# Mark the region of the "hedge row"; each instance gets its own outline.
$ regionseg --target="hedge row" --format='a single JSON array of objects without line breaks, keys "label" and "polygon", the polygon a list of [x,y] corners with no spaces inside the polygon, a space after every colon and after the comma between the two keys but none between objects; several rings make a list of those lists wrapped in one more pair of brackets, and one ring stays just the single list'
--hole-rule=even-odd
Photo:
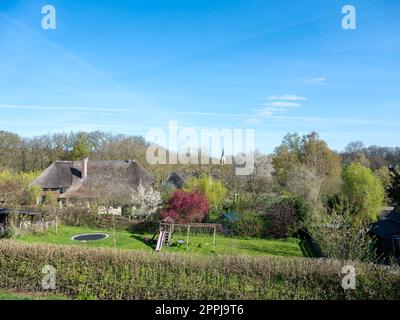
[{"label": "hedge row", "polygon": [[153,253],[113,249],[98,249],[70,246],[62,246],[42,244],[27,244],[11,240],[0,240],[0,288],[37,292],[43,291],[41,286],[43,265],[53,265],[56,269],[56,292],[76,298],[121,299],[400,299],[400,274],[378,266],[356,264],[357,280],[355,290],[344,290],[341,285],[343,276],[341,272],[344,264],[339,261],[301,258],[230,256],[222,256],[206,257],[194,255]]}]

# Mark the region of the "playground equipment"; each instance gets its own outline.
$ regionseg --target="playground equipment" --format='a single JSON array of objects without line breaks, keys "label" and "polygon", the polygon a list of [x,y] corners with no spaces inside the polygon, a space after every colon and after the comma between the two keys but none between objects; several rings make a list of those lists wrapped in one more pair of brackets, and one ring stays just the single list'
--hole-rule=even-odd
[{"label": "playground equipment", "polygon": [[[191,242],[190,234],[195,230],[203,230],[205,229],[212,232],[213,237],[212,244],[212,251],[215,252],[216,240],[216,234],[217,224],[200,223],[180,224],[174,224],[174,219],[168,217],[160,221],[159,232],[156,248],[155,250],[158,252],[165,246],[171,246],[173,242],[172,240],[174,231],[178,230],[178,233],[186,233],[186,241],[180,240],[179,239],[177,243],[181,244],[186,243],[186,249],[188,249]],[[152,237],[155,238],[156,234]],[[198,245],[201,247],[201,244]]]},{"label": "playground equipment", "polygon": [[160,251],[163,246],[165,240],[164,235],[165,237],[165,232],[163,231],[161,231],[159,235],[155,251]]},{"label": "playground equipment", "polygon": [[109,235],[104,233],[92,233],[88,234],[83,234],[77,235],[72,237],[71,240],[80,241],[82,242],[99,240],[104,239],[109,237]]},{"label": "playground equipment", "polygon": [[170,246],[172,243],[172,237],[174,229],[174,219],[167,217],[160,222],[159,233],[158,241],[157,242],[156,251],[160,251],[164,245],[166,245]]}]

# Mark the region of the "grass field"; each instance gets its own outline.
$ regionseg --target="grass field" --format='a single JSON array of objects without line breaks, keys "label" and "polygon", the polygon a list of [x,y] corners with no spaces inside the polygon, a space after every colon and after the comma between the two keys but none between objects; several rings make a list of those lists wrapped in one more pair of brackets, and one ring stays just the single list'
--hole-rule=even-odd
[{"label": "grass field", "polygon": [[[17,240],[33,243],[46,243],[95,247],[114,247],[122,249],[133,249],[153,251],[156,243],[145,243],[144,237],[152,238],[153,234],[133,234],[127,231],[119,231],[115,232],[111,231],[79,227],[59,226],[57,235],[54,229],[50,229],[46,233],[39,235],[29,234],[18,236]],[[312,254],[307,242],[293,238],[281,240],[275,240],[248,238],[233,238],[217,235],[215,253],[218,254],[244,254],[256,256],[305,256],[310,257]],[[186,250],[186,234],[174,234],[174,245],[170,247],[164,247],[162,250],[166,252],[183,252],[203,254],[214,254],[212,251],[212,236],[206,235],[191,235],[189,248]],[[95,232],[106,233],[111,236],[105,239],[86,242],[78,242],[70,239],[75,235]],[[181,245],[176,244],[176,240],[183,240],[185,243]]]}]

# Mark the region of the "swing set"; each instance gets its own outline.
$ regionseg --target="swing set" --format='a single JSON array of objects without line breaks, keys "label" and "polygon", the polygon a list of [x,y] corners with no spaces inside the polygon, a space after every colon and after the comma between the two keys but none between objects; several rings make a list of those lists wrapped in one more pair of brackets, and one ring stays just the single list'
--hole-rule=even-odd
[{"label": "swing set", "polygon": [[[160,221],[159,228],[159,233],[156,248],[155,250],[158,252],[165,246],[171,246],[173,243],[173,235],[178,233],[186,235],[186,241],[184,241],[186,246],[186,250],[188,250],[192,241],[191,234],[196,233],[200,233],[205,234],[201,231],[207,230],[208,234],[212,233],[212,252],[215,252],[216,240],[216,235],[217,225],[208,223],[199,223],[179,224],[175,224],[174,219],[168,217]],[[178,240],[178,243],[182,244],[183,240]],[[201,242],[198,247],[202,246]],[[156,234],[152,237],[155,238]],[[210,245],[207,242],[206,245]]]}]

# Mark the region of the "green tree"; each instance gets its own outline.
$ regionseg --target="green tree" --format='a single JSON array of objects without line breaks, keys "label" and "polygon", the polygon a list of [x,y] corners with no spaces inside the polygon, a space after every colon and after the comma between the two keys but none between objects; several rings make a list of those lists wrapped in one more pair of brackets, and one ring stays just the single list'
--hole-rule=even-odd
[{"label": "green tree", "polygon": [[198,191],[202,193],[206,198],[211,208],[211,209],[218,210],[221,206],[227,194],[227,190],[221,181],[213,179],[211,176],[204,176],[200,178],[192,178],[187,181],[184,186],[185,191]]},{"label": "green tree", "polygon": [[345,167],[342,174],[343,181],[342,192],[343,196],[347,199],[349,204],[351,207],[351,211],[354,216],[356,224],[369,223],[377,220],[384,198],[384,190],[379,178],[376,177],[369,168],[364,167],[358,163],[354,163]]},{"label": "green tree", "polygon": [[323,178],[327,176],[336,176],[340,175],[341,169],[340,163],[342,158],[330,149],[325,141],[320,139],[318,134],[316,132],[312,132],[310,135],[303,136],[300,156],[300,161],[310,168],[314,169],[319,177]]},{"label": "green tree", "polygon": [[300,167],[302,167],[312,172],[314,172],[319,184],[317,188],[317,195],[319,195],[321,187],[327,178],[340,176],[341,168],[341,157],[330,149],[325,141],[320,139],[316,132],[313,132],[308,135],[306,135],[301,138],[296,134],[289,134],[285,136],[280,146],[276,148],[273,163],[278,181],[281,185],[286,185],[291,174]]},{"label": "green tree", "polygon": [[73,145],[73,150],[72,148],[71,156],[73,160],[80,160],[83,158],[88,156],[93,147],[93,144],[86,133],[77,133],[77,136]]},{"label": "green tree", "polygon": [[282,140],[282,144],[275,149],[275,154],[273,158],[273,163],[277,178],[279,183],[285,183],[288,173],[290,172],[301,163],[299,158],[300,156],[300,143],[301,139],[297,133],[292,134],[288,133]]}]

